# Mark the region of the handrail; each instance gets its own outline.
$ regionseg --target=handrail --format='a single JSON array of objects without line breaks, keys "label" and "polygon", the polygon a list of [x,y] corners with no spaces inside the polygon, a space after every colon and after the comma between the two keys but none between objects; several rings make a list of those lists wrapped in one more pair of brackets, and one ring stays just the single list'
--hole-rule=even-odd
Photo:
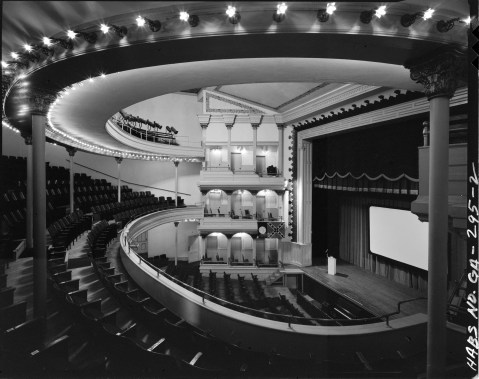
[{"label": "handrail", "polygon": [[330,324],[332,323],[341,325],[348,324],[346,325],[366,324],[381,321],[385,321],[387,326],[389,327],[389,321],[390,317],[398,314],[402,311],[400,309],[402,304],[413,301],[427,299],[424,297],[418,297],[398,302],[397,307],[397,311],[392,312],[379,316],[365,318],[351,319],[329,319],[315,318],[295,316],[269,312],[251,308],[222,299],[198,289],[172,276],[149,262],[140,256],[136,251],[131,249],[130,241],[126,241],[128,246],[128,256],[132,251],[138,258],[140,264],[145,264],[156,272],[158,277],[161,273],[161,275],[172,281],[182,287],[202,297],[203,304],[205,304],[205,300],[210,300],[215,303],[229,308],[235,310],[243,311],[243,313],[249,312],[256,316],[267,318],[266,316],[283,319],[281,322],[287,322],[289,327],[296,321],[300,320],[309,321],[314,321],[321,324],[325,323]]},{"label": "handrail", "polygon": [[[154,189],[171,193],[175,194],[175,191],[165,189],[136,183],[130,182],[123,179],[122,178],[120,182],[132,185],[140,186],[141,187]],[[117,179],[118,178],[113,176],[97,170],[81,164],[74,162],[74,164],[82,167],[95,172],[103,175],[110,178],[117,180]],[[176,192],[180,195],[191,196],[191,194],[180,192]],[[67,162],[70,162],[70,159],[66,159]]]}]

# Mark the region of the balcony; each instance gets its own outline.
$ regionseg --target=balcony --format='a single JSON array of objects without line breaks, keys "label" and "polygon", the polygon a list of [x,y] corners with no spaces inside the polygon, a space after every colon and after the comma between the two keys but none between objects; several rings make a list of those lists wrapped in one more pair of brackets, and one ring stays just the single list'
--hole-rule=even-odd
[{"label": "balcony", "polygon": [[239,188],[258,191],[265,189],[280,191],[284,190],[284,179],[282,175],[276,176],[271,175],[261,176],[252,171],[241,170],[241,173],[228,170],[217,171],[211,170],[203,171],[200,172],[200,180],[198,184],[202,192],[206,192],[212,189],[220,188],[226,191],[233,191]]}]

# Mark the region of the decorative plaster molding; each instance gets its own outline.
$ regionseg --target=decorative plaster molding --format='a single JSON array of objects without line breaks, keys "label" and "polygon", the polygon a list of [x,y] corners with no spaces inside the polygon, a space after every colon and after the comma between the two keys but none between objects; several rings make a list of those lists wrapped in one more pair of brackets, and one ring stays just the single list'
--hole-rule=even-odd
[{"label": "decorative plaster molding", "polygon": [[311,114],[324,112],[329,110],[333,107],[338,107],[342,104],[346,103],[349,100],[369,93],[378,91],[379,87],[376,87],[364,85],[357,85],[347,84],[329,92],[324,94],[303,104],[293,108],[287,111],[282,114],[283,122],[289,123],[306,118]]},{"label": "decorative plaster molding", "polygon": [[[250,103],[228,95],[228,96],[221,94],[215,93],[208,91],[204,91],[204,95],[203,99],[204,103],[204,113],[217,113],[240,114],[267,114],[269,111],[265,108],[255,106]],[[224,108],[214,107],[211,106],[212,100],[213,99],[217,100],[225,104]]]}]

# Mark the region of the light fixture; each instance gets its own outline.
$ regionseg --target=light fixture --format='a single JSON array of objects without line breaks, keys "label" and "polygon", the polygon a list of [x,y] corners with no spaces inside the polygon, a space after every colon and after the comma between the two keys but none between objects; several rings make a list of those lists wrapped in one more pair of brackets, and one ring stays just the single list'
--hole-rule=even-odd
[{"label": "light fixture", "polygon": [[111,24],[109,24],[108,27],[112,29],[118,37],[122,38],[126,36],[128,31],[128,29],[124,26],[119,26]]},{"label": "light fixture", "polygon": [[419,18],[424,18],[422,19],[426,20],[431,18],[434,11],[433,9],[429,8],[429,9],[423,12],[418,12],[414,14],[404,14],[401,18],[400,22],[403,27],[408,27],[415,23]]},{"label": "light fixture", "polygon": [[18,60],[20,58],[19,54],[15,52],[11,52],[10,54],[13,59]]},{"label": "light fixture", "polygon": [[336,9],[335,2],[331,3],[327,3],[327,5],[326,9],[319,9],[317,13],[317,17],[318,21],[322,22],[326,22],[329,20],[329,16],[333,14]]},{"label": "light fixture", "polygon": [[97,40],[97,36],[96,33],[92,32],[85,32],[69,30],[67,32],[67,37],[71,40],[72,40],[78,36],[78,37],[82,37],[85,41],[91,44],[95,44]]},{"label": "light fixture", "polygon": [[229,22],[232,24],[236,24],[241,20],[241,16],[234,6],[228,6],[226,13],[228,16]]},{"label": "light fixture", "polygon": [[107,34],[109,31],[109,26],[105,24],[101,24],[100,26],[100,30],[105,34]]},{"label": "light fixture", "polygon": [[10,65],[6,62],[2,60],[1,62],[2,68],[8,68],[9,66]]},{"label": "light fixture", "polygon": [[199,22],[199,17],[196,15],[190,15],[186,12],[184,11],[181,11],[179,17],[181,21],[188,22],[191,27],[195,27],[198,26]]},{"label": "light fixture", "polygon": [[470,15],[467,19],[465,19],[461,20],[459,17],[448,20],[441,20],[437,22],[436,27],[438,31],[442,33],[447,32],[453,28],[455,24],[455,22],[463,23],[469,25],[471,21]]},{"label": "light fixture", "polygon": [[23,45],[23,47],[27,52],[31,52],[33,48],[32,47],[32,46],[26,43],[26,44]]},{"label": "light fixture", "polygon": [[276,22],[282,22],[285,18],[285,14],[288,7],[287,6],[285,3],[282,3],[277,5],[277,10],[273,15],[273,20]]},{"label": "light fixture", "polygon": [[55,38],[43,37],[42,42],[48,47],[54,45],[59,45],[65,49],[72,50],[73,48],[73,43],[71,39],[69,40],[62,39],[58,38]]},{"label": "light fixture", "polygon": [[360,20],[362,23],[369,24],[371,21],[373,16],[375,16],[378,18],[380,18],[386,14],[386,7],[387,6],[383,5],[379,7],[374,9],[361,12],[360,16]]},{"label": "light fixture", "polygon": [[161,28],[161,22],[158,20],[151,20],[145,17],[139,16],[136,18],[137,24],[139,27],[143,27],[146,24],[148,24],[149,28],[152,32],[158,32]]}]

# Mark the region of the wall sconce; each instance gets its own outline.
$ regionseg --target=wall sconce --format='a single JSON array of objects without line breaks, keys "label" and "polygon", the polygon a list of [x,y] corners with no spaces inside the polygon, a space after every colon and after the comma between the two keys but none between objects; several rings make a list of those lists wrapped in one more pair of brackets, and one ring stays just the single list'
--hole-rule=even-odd
[{"label": "wall sconce", "polygon": [[323,22],[327,22],[329,19],[330,15],[332,15],[336,9],[335,3],[334,2],[332,3],[328,3],[326,9],[322,9],[318,10],[317,15],[317,17],[318,21]]},{"label": "wall sconce", "polygon": [[71,30],[68,30],[67,33],[68,38],[72,40],[78,36],[83,38],[85,41],[91,44],[95,44],[97,40],[97,36],[96,33],[92,32],[79,32]]},{"label": "wall sconce", "polygon": [[277,10],[273,15],[273,20],[278,23],[283,21],[285,18],[285,14],[287,9],[287,5],[284,3],[282,3],[277,5]]},{"label": "wall sconce", "polygon": [[241,19],[241,15],[237,12],[236,8],[232,6],[228,6],[226,13],[228,15],[228,19],[231,24],[237,24]]},{"label": "wall sconce", "polygon": [[445,21],[446,20],[441,20],[437,22],[436,27],[438,31],[442,33],[447,32],[453,28],[455,24],[455,22],[464,23],[468,25],[469,25],[471,21],[470,17],[466,18],[468,19],[462,20],[458,17],[459,18],[455,18]]},{"label": "wall sconce", "polygon": [[158,32],[161,28],[161,22],[158,20],[151,20],[145,17],[139,16],[138,16],[136,20],[139,27],[141,27],[145,25],[145,23],[148,24],[149,29],[153,32]]},{"label": "wall sconce", "polygon": [[73,48],[73,43],[71,39],[69,40],[62,39],[58,38],[52,38],[44,37],[43,39],[43,43],[48,47],[54,45],[59,45],[63,48],[68,50],[72,50]]},{"label": "wall sconce", "polygon": [[361,12],[360,17],[360,21],[363,23],[368,24],[371,22],[373,15],[379,18],[386,14],[386,5],[385,7],[384,5],[377,8],[370,10]]},{"label": "wall sconce", "polygon": [[180,20],[187,22],[188,22],[191,27],[195,27],[198,26],[199,22],[199,17],[196,15],[189,15],[187,12],[183,11],[181,11],[179,16]]},{"label": "wall sconce", "polygon": [[422,17],[425,20],[429,19],[433,16],[434,10],[430,8],[429,9],[423,12],[418,12],[414,14],[406,14],[402,16],[400,21],[402,26],[404,27],[408,27],[415,23],[418,19]]},{"label": "wall sconce", "polygon": [[100,29],[104,34],[107,34],[108,33],[110,28],[113,29],[113,30],[118,37],[122,38],[126,36],[128,31],[128,29],[124,26],[119,26],[111,24],[101,24]]}]

